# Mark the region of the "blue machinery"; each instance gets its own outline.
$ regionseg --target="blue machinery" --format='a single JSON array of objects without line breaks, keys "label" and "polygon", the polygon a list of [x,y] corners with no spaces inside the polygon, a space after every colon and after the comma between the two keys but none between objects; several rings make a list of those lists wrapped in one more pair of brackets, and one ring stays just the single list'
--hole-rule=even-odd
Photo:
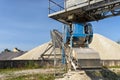
[{"label": "blue machinery", "polygon": [[99,54],[95,51],[89,48],[89,44],[92,42],[93,34],[92,25],[89,23],[75,23],[69,26],[67,25],[64,25],[63,29],[63,33],[61,33],[57,30],[55,30],[51,31],[53,46],[54,44],[55,48],[60,48],[62,52],[62,63],[65,64],[67,63],[68,65],[68,69],[70,69],[74,68],[75,70],[79,68],[83,69],[86,68],[99,68],[101,67],[100,62]]},{"label": "blue machinery", "polygon": [[[64,50],[66,49],[64,48],[66,47],[62,46],[62,63],[65,64],[66,62],[66,58],[68,61],[68,65],[69,64],[68,68],[71,69],[70,64],[72,65],[75,70],[78,68],[100,68],[100,59],[98,53],[93,50],[89,48],[89,44],[92,42],[93,34],[92,25],[89,23],[73,23],[72,25],[68,26],[66,26],[68,25],[64,26],[63,31],[63,41],[64,45],[70,46],[68,47],[70,48],[68,52]],[[77,55],[77,58],[76,60],[76,56],[73,55]],[[65,56],[69,56],[70,57],[65,58],[67,57]],[[72,52],[74,51],[77,53]],[[92,64],[91,63],[91,62],[93,63],[95,64]],[[90,64],[92,65],[86,65],[89,64]],[[90,61],[88,60],[92,60]],[[91,53],[92,52],[94,53]],[[68,53],[70,54],[67,54]],[[92,58],[89,58],[90,57]]]},{"label": "blue machinery", "polygon": [[70,46],[73,47],[87,47],[89,43],[91,43],[93,37],[93,33],[92,26],[90,23],[86,24],[78,23],[74,23],[70,26],[65,26],[64,29],[64,43],[66,43],[70,42]]},{"label": "blue machinery", "polygon": [[[63,31],[62,35],[59,31],[55,30],[52,33],[52,39],[54,44],[58,44],[59,47],[62,51],[62,62],[63,64],[67,63],[68,64],[68,68],[71,69],[71,67],[75,69],[75,70],[78,68],[99,68],[101,67],[99,54],[95,51],[94,50],[89,48],[89,44],[92,42],[93,34],[92,25],[89,23],[87,22],[96,21],[113,16],[117,16],[120,15],[120,0],[61,0],[62,2],[58,1],[59,0],[49,0],[49,17],[61,22],[64,23]],[[56,9],[56,5],[58,8],[60,9]],[[62,6],[61,4],[63,2]],[[53,9],[55,8],[56,10]],[[60,2],[60,4],[58,3]],[[54,3],[54,7],[53,5]]]}]

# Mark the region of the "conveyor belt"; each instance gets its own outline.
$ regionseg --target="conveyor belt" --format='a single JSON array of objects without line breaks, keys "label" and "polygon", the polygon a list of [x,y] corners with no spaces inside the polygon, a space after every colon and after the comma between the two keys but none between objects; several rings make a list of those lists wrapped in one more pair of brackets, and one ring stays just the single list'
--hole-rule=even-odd
[{"label": "conveyor belt", "polygon": [[62,48],[62,44],[63,38],[62,40],[62,35],[59,31],[54,29],[55,30],[51,31],[52,42],[55,47],[58,48]]}]

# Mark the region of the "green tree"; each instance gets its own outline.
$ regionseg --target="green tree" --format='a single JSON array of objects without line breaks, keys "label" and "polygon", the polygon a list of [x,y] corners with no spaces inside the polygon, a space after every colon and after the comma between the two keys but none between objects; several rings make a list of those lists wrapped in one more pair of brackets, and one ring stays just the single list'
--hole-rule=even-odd
[{"label": "green tree", "polygon": [[10,50],[6,48],[5,50],[4,48],[4,52],[12,52]]},{"label": "green tree", "polygon": [[118,43],[119,44],[120,44],[120,40],[116,42]]}]

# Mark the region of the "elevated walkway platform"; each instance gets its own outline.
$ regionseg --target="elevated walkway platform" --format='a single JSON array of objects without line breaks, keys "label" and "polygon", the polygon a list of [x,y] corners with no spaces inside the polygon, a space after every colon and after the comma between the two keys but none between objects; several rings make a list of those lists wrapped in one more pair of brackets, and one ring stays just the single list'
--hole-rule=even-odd
[{"label": "elevated walkway platform", "polygon": [[[63,0],[63,3],[61,4],[58,3],[58,0],[56,3],[55,0],[49,0],[49,15],[48,15],[49,17],[61,22],[66,24],[70,24],[72,22],[87,22],[96,21],[106,18],[114,16],[116,16],[120,15],[120,0],[96,0],[98,2],[95,2],[95,0],[90,0],[86,0],[86,2],[78,4],[72,5],[73,6],[68,6],[68,3],[67,5],[66,0],[65,1]],[[55,9],[56,5],[59,9],[55,10],[56,8]],[[55,4],[53,5],[50,4]]]}]

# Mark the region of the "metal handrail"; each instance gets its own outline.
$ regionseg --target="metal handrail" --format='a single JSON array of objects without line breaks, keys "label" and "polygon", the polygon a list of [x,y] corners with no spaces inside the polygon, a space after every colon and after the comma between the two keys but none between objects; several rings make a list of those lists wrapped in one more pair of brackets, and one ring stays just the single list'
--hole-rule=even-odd
[{"label": "metal handrail", "polygon": [[64,7],[63,7],[52,0],[48,0],[59,7],[64,9]]},{"label": "metal handrail", "polygon": [[[57,12],[58,10],[57,10],[52,9],[52,7],[57,7],[55,6],[59,7],[59,10],[59,11],[65,9],[63,8],[65,7],[60,5],[60,4],[64,4],[64,2],[59,3],[59,4],[52,0],[49,0],[49,9],[48,7],[49,11],[49,14],[52,12],[50,11]],[[51,4],[55,4],[53,5],[51,6]],[[65,0],[63,0],[63,1],[64,1]]]}]

